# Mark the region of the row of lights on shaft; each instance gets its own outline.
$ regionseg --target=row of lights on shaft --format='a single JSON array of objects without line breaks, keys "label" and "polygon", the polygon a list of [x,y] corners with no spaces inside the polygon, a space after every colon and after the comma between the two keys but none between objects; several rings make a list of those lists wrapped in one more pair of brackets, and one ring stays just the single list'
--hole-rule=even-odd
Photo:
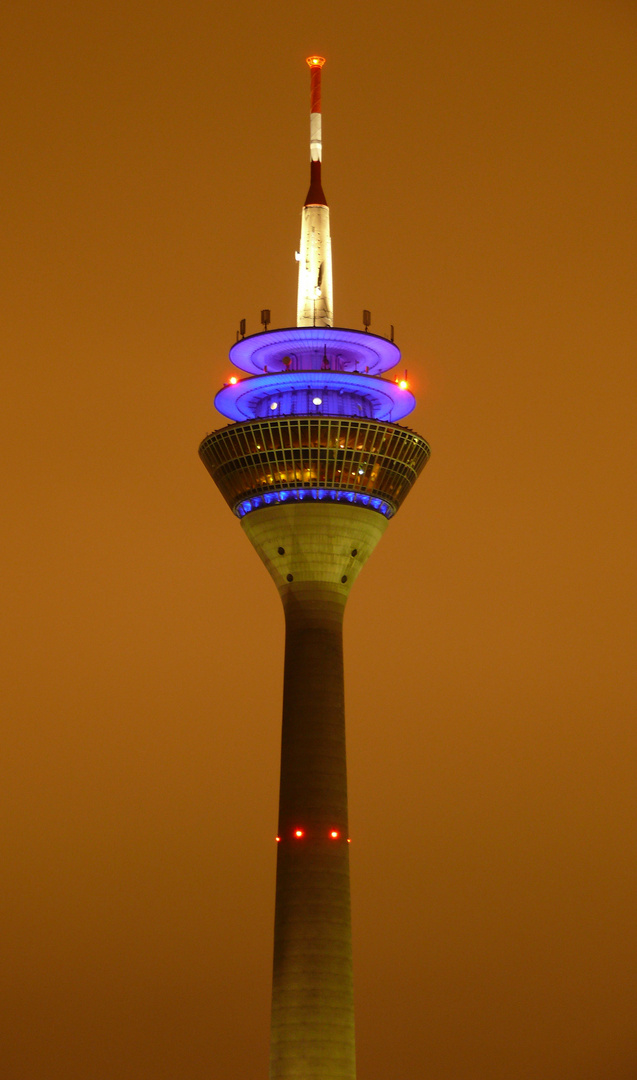
[{"label": "row of lights on shaft", "polygon": [[[292,834],[295,839],[302,839],[305,837],[306,833],[304,829],[297,827]],[[339,830],[333,829],[328,832],[329,838],[335,840],[340,838],[340,834]],[[282,838],[279,834],[276,837],[276,843],[281,842]],[[347,843],[351,842],[350,838],[347,838]]]}]

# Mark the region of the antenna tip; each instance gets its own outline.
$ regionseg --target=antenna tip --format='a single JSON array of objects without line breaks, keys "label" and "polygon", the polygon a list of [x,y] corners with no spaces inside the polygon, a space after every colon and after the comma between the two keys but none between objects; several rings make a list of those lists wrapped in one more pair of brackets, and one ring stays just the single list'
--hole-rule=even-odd
[{"label": "antenna tip", "polygon": [[318,67],[322,68],[326,61],[325,58],[318,56],[311,56],[306,59],[307,64],[312,68]]}]

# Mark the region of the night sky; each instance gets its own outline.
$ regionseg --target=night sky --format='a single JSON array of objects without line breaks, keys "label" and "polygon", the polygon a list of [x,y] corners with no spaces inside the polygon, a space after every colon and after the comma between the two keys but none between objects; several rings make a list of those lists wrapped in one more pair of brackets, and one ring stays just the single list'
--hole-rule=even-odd
[{"label": "night sky", "polygon": [[257,332],[261,307],[272,309],[272,328],[294,324],[300,213],[309,179],[309,54],[323,54],[324,186],[331,209],[336,324],[361,328],[364,307],[381,335],[393,324],[419,407],[406,422],[431,442],[432,459],[355,586],[345,624],[353,916],[359,1080],[633,1080],[637,1074],[637,787],[635,537],[637,262],[637,7],[621,0],[434,0],[422,3],[298,3],[41,2],[8,5],[0,38],[3,123],[3,453],[5,499],[2,776],[0,1071],[4,1080],[265,1080],[267,1073],[284,618],[273,584],[197,457],[198,441],[225,421],[212,406],[241,317]]}]

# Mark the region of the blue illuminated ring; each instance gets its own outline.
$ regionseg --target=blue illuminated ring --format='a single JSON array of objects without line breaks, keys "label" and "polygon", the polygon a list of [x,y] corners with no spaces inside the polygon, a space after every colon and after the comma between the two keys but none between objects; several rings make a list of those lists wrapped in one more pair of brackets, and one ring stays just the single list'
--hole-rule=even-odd
[{"label": "blue illuminated ring", "polygon": [[364,507],[379,513],[388,518],[392,517],[396,509],[388,502],[378,497],[351,491],[328,489],[309,489],[305,488],[268,492],[239,502],[235,508],[235,514],[241,518],[251,512],[268,506],[288,502],[343,502]]},{"label": "blue illuminated ring", "polygon": [[299,359],[299,366],[306,368],[315,365],[319,367],[325,352],[339,371],[352,371],[357,369],[363,373],[379,374],[392,368],[400,361],[401,355],[399,348],[391,341],[373,334],[343,328],[319,327],[294,327],[267,331],[241,339],[230,350],[230,359],[235,366],[251,374],[263,374],[266,368],[268,372],[285,371],[283,360],[293,354]]},{"label": "blue illuminated ring", "polygon": [[[289,415],[300,410],[291,408],[285,410],[285,393],[306,391],[323,399],[320,405],[302,411],[304,415],[341,415],[338,406],[338,394],[345,394],[361,402],[361,414],[382,422],[396,422],[412,412],[416,404],[414,396],[408,388],[401,388],[398,384],[376,376],[330,371],[293,371],[286,373],[268,374],[241,379],[222,388],[215,397],[215,408],[230,420],[241,421],[258,418],[271,401],[277,404],[277,416]],[[342,415],[357,415],[351,408]]]}]

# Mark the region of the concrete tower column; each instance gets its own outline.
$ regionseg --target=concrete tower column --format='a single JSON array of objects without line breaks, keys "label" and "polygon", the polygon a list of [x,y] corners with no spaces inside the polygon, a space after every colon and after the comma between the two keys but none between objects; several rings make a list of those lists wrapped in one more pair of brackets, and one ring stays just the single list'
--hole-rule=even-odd
[{"label": "concrete tower column", "polygon": [[388,523],[382,515],[358,506],[293,504],[254,511],[242,519],[243,528],[273,577],[283,601],[286,627],[271,1038],[270,1080],[355,1080],[355,1060],[343,662],[342,627],[346,599],[353,583]]}]

